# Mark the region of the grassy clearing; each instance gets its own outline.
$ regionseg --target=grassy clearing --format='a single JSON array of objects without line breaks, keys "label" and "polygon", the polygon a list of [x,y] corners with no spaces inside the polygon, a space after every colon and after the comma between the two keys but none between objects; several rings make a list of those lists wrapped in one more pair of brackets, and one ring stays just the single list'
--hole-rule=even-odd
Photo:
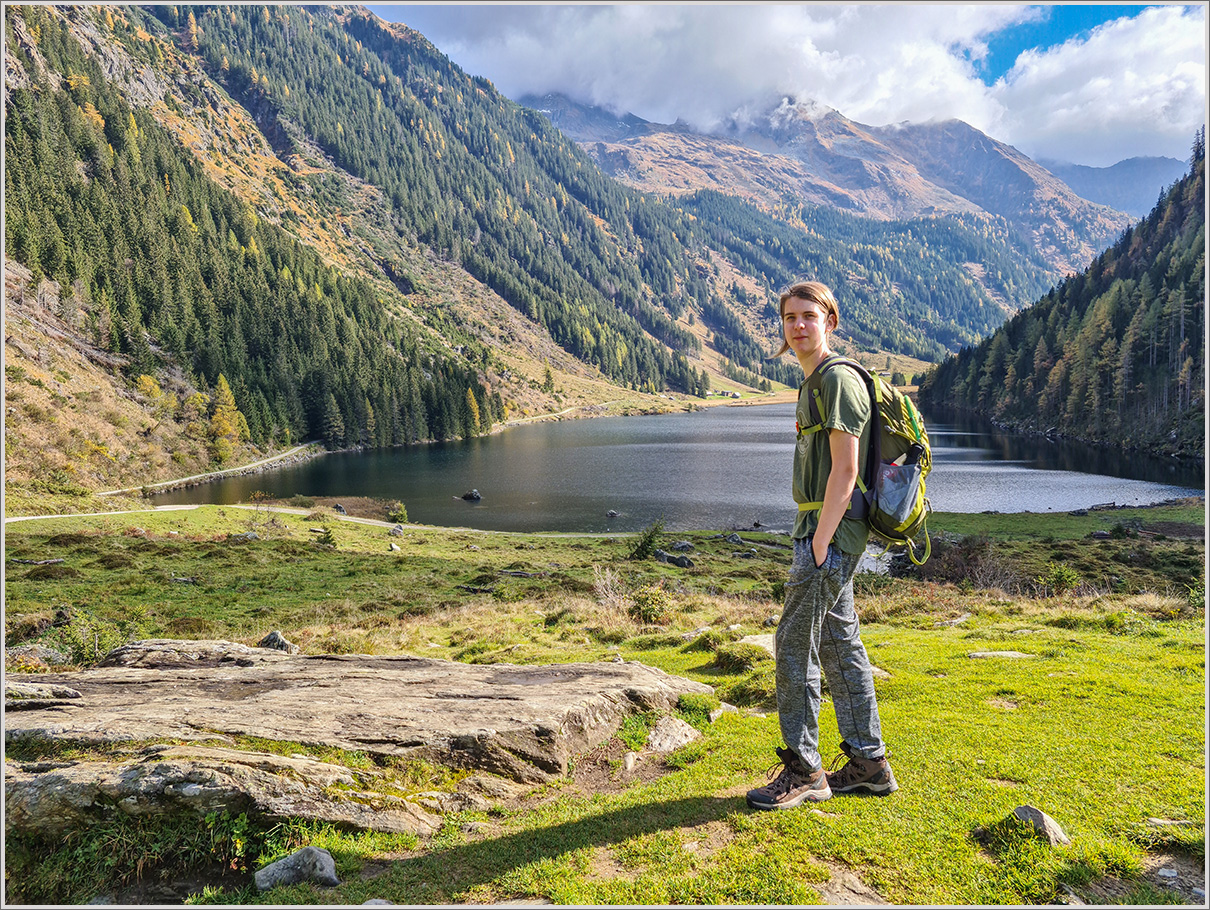
[{"label": "grassy clearing", "polygon": [[[358,904],[375,896],[405,905],[541,897],[562,904],[817,904],[831,867],[849,868],[888,902],[915,904],[1023,904],[1052,902],[1064,884],[1093,900],[1106,877],[1120,881],[1132,902],[1154,903],[1174,896],[1144,875],[1150,856],[1165,852],[1205,858],[1205,611],[1170,581],[1156,591],[1151,567],[1120,564],[1131,590],[1120,592],[1064,547],[1144,543],[1173,559],[1201,541],[1147,538],[1087,539],[1107,516],[1066,516],[1018,552],[1013,536],[1041,523],[1037,517],[990,516],[996,527],[965,526],[971,535],[987,535],[1020,577],[1035,572],[1034,558],[1079,565],[1086,584],[1059,594],[913,578],[862,576],[857,600],[871,657],[890,676],[876,680],[883,723],[901,790],[890,799],[836,798],[814,810],[756,814],[744,807],[743,792],[762,781],[781,737],[771,707],[772,665],[736,639],[765,632],[791,557],[783,538],[752,533],[736,546],[715,532],[662,535],[661,547],[681,538],[694,544],[692,570],[628,558],[640,538],[502,534],[407,526],[402,537],[390,537],[386,527],[346,523],[320,507],[301,515],[204,506],[198,510],[24,522],[7,526],[6,641],[42,641],[86,662],[95,658],[97,636],[214,638],[252,643],[275,627],[308,652],[408,653],[473,662],[545,663],[623,657],[713,685],[720,696],[749,710],[704,724],[701,706],[684,706],[705,737],[670,757],[662,774],[629,779],[607,764],[601,785],[587,789],[578,773],[498,810],[451,815],[440,833],[426,840],[342,832],[326,825],[297,823],[264,831],[246,819],[212,818],[209,841],[143,820],[66,846],[9,843],[7,865],[30,873],[20,886],[28,898],[84,900],[128,871],[97,845],[121,839],[146,859],[146,878],[166,872],[169,855],[253,870],[309,842],[333,852],[343,884],[332,890],[300,886],[260,894],[227,879],[193,899],[199,903]],[[1046,849],[1008,816],[1026,802],[1057,818],[1074,841],[1069,848]],[[1142,523],[1192,521],[1193,511],[1182,506],[1144,511]],[[824,754],[839,750],[834,716],[826,706],[821,719]],[[1012,650],[1030,655],[1021,659],[971,658],[971,653]],[[969,517],[938,516],[936,524],[951,533]],[[421,785],[439,772],[397,769]],[[322,758],[355,766],[365,757],[332,753]],[[1191,822],[1190,826],[1156,827],[1152,818]],[[336,546],[314,542],[326,526]],[[632,748],[643,731],[620,732]]]}]

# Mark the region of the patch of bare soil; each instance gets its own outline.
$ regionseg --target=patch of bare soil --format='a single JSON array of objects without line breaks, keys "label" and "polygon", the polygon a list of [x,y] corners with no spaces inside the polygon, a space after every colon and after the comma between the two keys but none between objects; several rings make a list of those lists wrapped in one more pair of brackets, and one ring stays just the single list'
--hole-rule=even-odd
[{"label": "patch of bare soil", "polygon": [[816,887],[825,905],[869,906],[888,905],[887,901],[865,883],[851,869],[832,863],[825,863],[831,874],[830,880]]},{"label": "patch of bare soil", "polygon": [[[1204,897],[1199,899],[1193,893],[1194,889],[1200,889],[1205,894],[1206,868],[1204,860],[1186,854],[1176,853],[1148,854],[1144,862],[1144,872],[1142,878],[1156,888],[1170,891],[1187,903],[1205,905]],[[1092,882],[1080,889],[1081,897],[1090,903],[1104,904],[1119,903],[1135,888],[1137,883],[1113,877],[1103,877]]]}]

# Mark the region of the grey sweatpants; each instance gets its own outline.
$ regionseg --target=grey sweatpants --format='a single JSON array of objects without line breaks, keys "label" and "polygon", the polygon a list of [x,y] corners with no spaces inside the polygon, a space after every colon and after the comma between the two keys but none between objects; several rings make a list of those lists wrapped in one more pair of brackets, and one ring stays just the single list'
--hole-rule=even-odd
[{"label": "grey sweatpants", "polygon": [[822,671],[828,684],[841,736],[857,754],[869,759],[885,755],[870,663],[861,638],[853,596],[853,578],[860,556],[843,553],[833,544],[822,568],[816,569],[809,538],[795,540],[794,559],[786,586],[785,606],[776,631],[776,694],[781,731],[785,744],[797,753],[808,770],[814,771],[823,765],[818,750]]}]

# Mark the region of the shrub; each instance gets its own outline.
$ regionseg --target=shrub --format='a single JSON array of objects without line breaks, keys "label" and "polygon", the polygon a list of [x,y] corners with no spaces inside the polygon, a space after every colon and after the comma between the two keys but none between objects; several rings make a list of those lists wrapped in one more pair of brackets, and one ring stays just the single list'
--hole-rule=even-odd
[{"label": "shrub", "polygon": [[1061,595],[1076,588],[1082,583],[1082,579],[1077,571],[1065,563],[1050,561],[1042,574],[1036,576],[1035,582],[1045,590],[1057,595]]},{"label": "shrub", "polygon": [[774,666],[767,663],[762,665],[748,677],[729,686],[716,690],[718,697],[726,702],[743,707],[763,707],[776,705],[776,678]]},{"label": "shrub", "polygon": [[1198,578],[1194,585],[1187,585],[1189,607],[1196,612],[1202,612],[1205,608],[1206,580],[1204,574]]},{"label": "shrub", "polygon": [[387,509],[387,516],[390,521],[401,524],[408,523],[408,517],[406,508],[402,502],[396,500],[388,504]]},{"label": "shrub", "polygon": [[627,609],[628,615],[637,622],[644,624],[660,624],[667,619],[670,608],[670,603],[666,592],[658,585],[646,585],[633,592],[630,596],[631,603]]},{"label": "shrub", "polygon": [[641,532],[634,547],[628,556],[629,560],[644,560],[650,558],[653,554],[664,528],[664,521],[661,517],[654,522]]},{"label": "shrub", "polygon": [[315,503],[314,498],[300,494],[296,494],[286,502],[289,506],[297,508],[304,508],[308,509],[314,507]]},{"label": "shrub", "polygon": [[720,646],[715,654],[714,664],[724,671],[731,673],[741,673],[753,671],[758,664],[773,660],[772,656],[765,648],[752,643],[736,642]]}]

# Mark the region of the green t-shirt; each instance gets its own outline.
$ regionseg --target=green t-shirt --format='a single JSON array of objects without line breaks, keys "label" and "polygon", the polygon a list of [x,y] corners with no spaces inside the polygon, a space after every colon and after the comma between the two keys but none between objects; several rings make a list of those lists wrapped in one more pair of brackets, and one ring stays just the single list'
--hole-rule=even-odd
[{"label": "green t-shirt", "polygon": [[[844,366],[835,366],[821,377],[819,368],[800,385],[796,416],[798,427],[804,429],[811,423],[809,403],[812,390],[819,388],[822,400],[823,429],[811,433],[799,432],[793,463],[793,496],[796,503],[822,502],[832,465],[828,431],[836,429],[859,437],[858,464],[859,475],[865,471],[869,443],[870,402],[868,389],[863,378],[852,369]],[[858,554],[863,552],[869,537],[869,529],[866,520],[844,517],[832,540],[843,553]],[[818,523],[819,511],[799,511],[793,538],[805,538],[813,533]]]}]

